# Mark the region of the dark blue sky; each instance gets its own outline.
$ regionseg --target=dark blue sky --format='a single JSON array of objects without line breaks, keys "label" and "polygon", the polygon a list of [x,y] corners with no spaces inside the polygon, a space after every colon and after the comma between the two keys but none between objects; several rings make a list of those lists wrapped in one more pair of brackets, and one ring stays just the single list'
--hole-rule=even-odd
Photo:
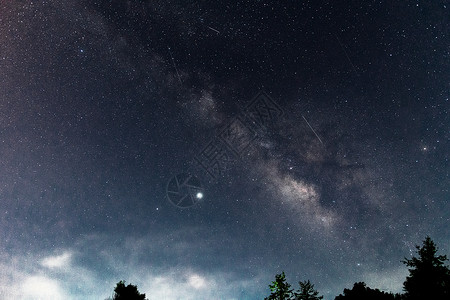
[{"label": "dark blue sky", "polygon": [[0,299],[103,299],[110,296],[116,283],[123,279],[134,284],[151,299],[261,299],[269,294],[268,283],[283,270],[292,284],[309,279],[328,300],[359,281],[364,281],[371,287],[399,293],[408,270],[400,261],[414,253],[414,249],[428,234],[447,255],[450,249],[448,172],[450,68],[449,8],[445,1],[345,1],[341,3],[318,1],[72,1],[0,2],[0,270]]}]

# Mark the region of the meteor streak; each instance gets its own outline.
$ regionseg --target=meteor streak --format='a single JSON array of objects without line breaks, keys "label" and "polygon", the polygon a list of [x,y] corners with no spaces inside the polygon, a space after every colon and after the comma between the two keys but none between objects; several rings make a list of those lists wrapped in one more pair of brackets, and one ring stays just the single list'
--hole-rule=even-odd
[{"label": "meteor streak", "polygon": [[219,34],[221,33],[217,30],[211,27],[207,26],[209,29],[217,33],[218,34]]},{"label": "meteor streak", "polygon": [[168,49],[171,59],[173,63],[173,65],[175,69],[179,80],[182,85],[182,83],[181,77],[178,70],[173,56],[171,52],[170,47],[168,47]]},{"label": "meteor streak", "polygon": [[324,144],[318,135],[311,126],[310,124],[304,116],[302,115],[303,118],[309,127],[316,136],[321,143],[323,146]]}]

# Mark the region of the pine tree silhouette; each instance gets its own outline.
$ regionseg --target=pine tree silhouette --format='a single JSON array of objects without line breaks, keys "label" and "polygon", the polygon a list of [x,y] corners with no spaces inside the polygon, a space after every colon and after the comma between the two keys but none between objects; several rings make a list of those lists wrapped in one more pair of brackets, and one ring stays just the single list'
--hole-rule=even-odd
[{"label": "pine tree silhouette", "polygon": [[270,296],[265,298],[265,300],[287,300],[292,299],[293,293],[293,289],[290,288],[291,286],[286,280],[284,271],[280,274],[275,275],[275,281],[273,281],[271,285],[269,285],[270,288],[272,292]]},{"label": "pine tree silhouette", "polygon": [[308,280],[309,281],[299,282],[300,288],[296,293],[295,291],[295,300],[319,300],[323,299],[323,296],[318,296],[318,291],[314,289],[314,285]]},{"label": "pine tree silhouette", "polygon": [[411,300],[427,299],[440,300],[446,300],[450,299],[450,268],[444,264],[447,259],[446,255],[437,255],[438,250],[435,244],[428,235],[423,242],[422,247],[416,245],[418,257],[413,257],[410,259],[405,258],[402,262],[408,267],[409,275],[403,285],[405,293],[406,299]]}]

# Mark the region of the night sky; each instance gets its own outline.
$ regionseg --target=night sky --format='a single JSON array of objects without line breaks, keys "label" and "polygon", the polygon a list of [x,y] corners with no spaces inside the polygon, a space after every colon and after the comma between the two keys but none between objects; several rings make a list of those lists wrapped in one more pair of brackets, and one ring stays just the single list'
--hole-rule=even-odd
[{"label": "night sky", "polygon": [[401,292],[407,270],[400,260],[415,253],[415,247],[429,234],[443,253],[450,254],[449,158],[450,34],[448,1],[185,1],[80,1],[0,1],[0,299],[104,299],[112,295],[115,284],[122,279],[135,285],[150,299],[261,299],[270,294],[268,286],[277,273],[285,271],[288,281],[297,289],[297,281],[310,279],[326,300],[330,300],[359,280],[384,291]]}]

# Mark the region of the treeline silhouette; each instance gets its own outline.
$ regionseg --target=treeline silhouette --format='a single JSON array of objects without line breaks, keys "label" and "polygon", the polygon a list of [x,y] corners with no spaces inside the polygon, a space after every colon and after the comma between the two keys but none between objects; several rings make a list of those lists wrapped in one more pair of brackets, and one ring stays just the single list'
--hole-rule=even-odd
[{"label": "treeline silhouette", "polygon": [[[444,264],[448,260],[446,255],[437,255],[438,248],[428,235],[423,242],[422,246],[416,246],[417,252],[417,256],[410,259],[406,258],[402,261],[408,268],[409,273],[403,285],[403,289],[404,293],[398,294],[389,293],[367,287],[364,282],[359,282],[355,283],[352,289],[344,289],[343,293],[335,297],[335,300],[434,300],[450,300],[450,267]],[[264,300],[319,300],[323,299],[310,281],[300,281],[298,290],[294,290],[286,280],[285,272],[276,275],[274,280],[269,286],[271,294]],[[113,297],[108,299],[117,300],[146,300],[145,294],[140,294],[136,286],[130,284],[126,286],[124,281],[120,281],[115,288]]]},{"label": "treeline silhouette", "polygon": [[[403,285],[404,294],[398,294],[388,293],[367,287],[364,282],[359,282],[355,283],[352,289],[344,289],[343,293],[335,297],[335,300],[426,300],[450,300],[450,268],[444,264],[448,260],[446,255],[437,255],[438,248],[428,235],[423,242],[423,246],[416,246],[417,252],[417,256],[410,259],[406,258],[402,261],[408,268],[409,273]],[[293,291],[289,283],[287,283],[284,272],[275,276],[275,280],[269,286],[271,293],[265,300],[318,300],[323,298],[309,281],[305,282],[299,282],[300,287],[298,291]]]}]

